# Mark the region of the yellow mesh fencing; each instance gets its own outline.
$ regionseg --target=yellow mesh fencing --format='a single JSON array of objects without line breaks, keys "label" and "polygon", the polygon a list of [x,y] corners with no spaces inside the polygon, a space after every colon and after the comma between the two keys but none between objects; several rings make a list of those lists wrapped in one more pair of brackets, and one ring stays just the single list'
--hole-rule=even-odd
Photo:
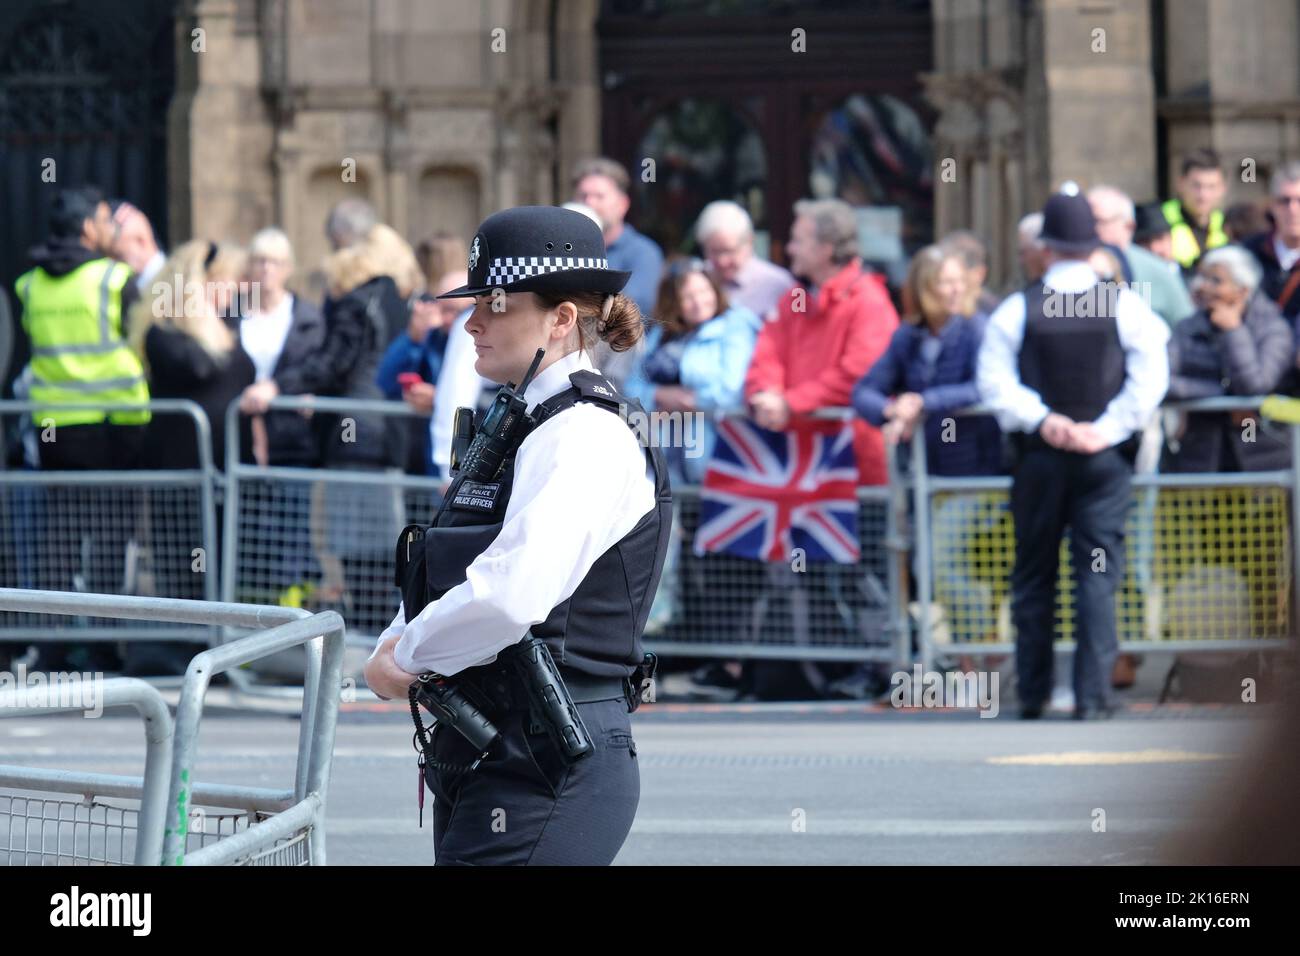
[{"label": "yellow mesh fencing", "polygon": [[[1121,642],[1272,639],[1288,636],[1291,628],[1292,556],[1289,490],[1281,487],[1199,486],[1156,488],[1136,487],[1126,523],[1124,580],[1117,596],[1117,623]],[[930,511],[934,601],[942,607],[944,625],[934,630],[937,643],[972,644],[1014,641],[1010,614],[1010,576],[1014,559],[1014,532],[1006,491],[934,492]],[[1075,599],[1067,532],[1060,551],[1056,622],[1058,639],[1073,640]]]}]

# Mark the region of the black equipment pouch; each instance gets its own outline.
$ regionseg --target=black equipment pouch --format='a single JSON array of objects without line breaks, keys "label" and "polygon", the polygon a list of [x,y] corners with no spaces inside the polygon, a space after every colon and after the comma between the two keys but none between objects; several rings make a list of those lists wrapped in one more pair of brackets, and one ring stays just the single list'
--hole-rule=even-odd
[{"label": "black equipment pouch", "polygon": [[555,664],[549,649],[541,639],[529,634],[518,644],[504,650],[499,657],[505,659],[516,675],[518,683],[525,691],[531,710],[550,734],[568,763],[572,763],[594,751],[591,739],[578,710]]}]

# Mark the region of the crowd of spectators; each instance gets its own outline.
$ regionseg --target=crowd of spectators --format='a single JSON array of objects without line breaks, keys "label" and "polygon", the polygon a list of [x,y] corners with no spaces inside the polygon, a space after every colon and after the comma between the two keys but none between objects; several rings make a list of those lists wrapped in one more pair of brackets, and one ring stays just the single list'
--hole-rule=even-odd
[{"label": "crowd of spectators", "polygon": [[[323,225],[332,249],[322,268],[328,291],[320,304],[294,293],[295,253],[285,232],[273,227],[258,232],[246,247],[196,238],[164,252],[141,210],[85,187],[61,194],[49,242],[32,253],[36,268],[19,280],[20,322],[40,355],[92,345],[60,344],[38,326],[43,313],[31,296],[64,294],[47,283],[94,262],[123,262],[131,280],[115,290],[103,341],[125,346],[101,384],[139,377],[151,398],[191,398],[212,422],[210,455],[219,468],[225,461],[225,410],[232,401],[240,406],[242,460],[265,466],[383,470],[445,478],[454,408],[481,406],[492,385],[474,371],[475,352],[464,326],[470,301],[434,298],[466,281],[466,239],[439,232],[413,248],[362,199],[339,202]],[[859,253],[859,218],[841,199],[801,200],[782,248],[789,270],[760,256],[750,214],[730,199],[708,203],[693,226],[697,258],[664,253],[628,221],[631,204],[627,171],[609,158],[582,162],[571,177],[572,203],[602,226],[611,267],[633,272],[626,290],[647,318],[647,336],[635,350],[598,355],[594,363],[649,412],[745,412],[762,428],[777,430],[819,409],[851,406],[860,484],[886,483],[884,444],[910,440],[921,420],[929,469],[944,476],[997,475],[1004,467],[1002,435],[990,415],[969,419],[964,442],[945,441],[939,425],[944,414],[979,402],[975,370],[988,320],[1001,298],[990,286],[985,245],[977,235],[959,230],[914,253],[904,286],[896,290]],[[1131,286],[1169,327],[1170,399],[1291,391],[1297,375],[1295,319],[1300,310],[1300,163],[1282,167],[1272,178],[1267,206],[1222,208],[1227,191],[1221,161],[1211,150],[1197,150],[1184,159],[1174,198],[1139,205],[1119,188],[1099,183],[1085,192],[1096,221],[1097,247],[1089,261],[1100,278]],[[156,414],[141,421],[105,414],[73,422],[99,454],[65,456],[33,439],[40,411],[8,453],[10,464],[34,468],[194,468],[201,458],[192,425],[178,416]],[[1171,472],[1276,468],[1290,456],[1284,432],[1243,443],[1240,412],[1183,414],[1164,435],[1158,466]],[[345,567],[335,590],[351,590],[359,576],[380,574],[387,552],[362,542],[377,523],[356,494],[329,509],[362,514],[340,544]],[[270,407],[277,396],[323,396],[362,400],[402,400],[417,414],[409,419],[360,410],[347,415]],[[1030,213],[1017,226],[1019,274],[1000,286],[1005,291],[1042,281],[1041,213]],[[713,440],[712,423],[706,420],[703,455],[667,449],[674,483],[701,483]],[[305,526],[313,505],[304,487],[277,503],[278,515]],[[16,394],[37,397],[52,384],[35,357],[15,384]],[[324,572],[319,562],[295,559],[276,571],[286,589]],[[65,392],[93,392],[93,382],[74,380],[90,366],[69,362]],[[73,580],[47,579],[39,585],[70,589]],[[72,563],[55,563],[55,575],[69,575]],[[161,561],[188,562],[188,550]]]}]

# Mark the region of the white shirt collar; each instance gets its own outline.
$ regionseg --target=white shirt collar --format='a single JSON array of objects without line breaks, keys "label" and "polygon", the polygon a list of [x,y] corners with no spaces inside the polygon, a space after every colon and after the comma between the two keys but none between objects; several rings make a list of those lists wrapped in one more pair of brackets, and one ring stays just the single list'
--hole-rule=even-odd
[{"label": "white shirt collar", "polygon": [[165,254],[159,249],[150,259],[145,265],[136,280],[137,286],[142,292],[146,290],[150,281],[158,272],[162,268],[166,261]]},{"label": "white shirt collar", "polygon": [[1300,258],[1300,248],[1292,249],[1283,244],[1275,234],[1273,238],[1273,247],[1280,266],[1283,271],[1289,271]]},{"label": "white shirt collar", "polygon": [[1064,260],[1052,264],[1043,277],[1044,285],[1062,292],[1077,291],[1090,287],[1098,282],[1096,273],[1086,261],[1078,260]]},{"label": "white shirt collar", "polygon": [[528,412],[532,412],[537,404],[561,392],[570,386],[569,375],[581,369],[596,370],[588,354],[584,350],[580,349],[558,359],[536,375],[525,391],[524,397],[528,404]]}]

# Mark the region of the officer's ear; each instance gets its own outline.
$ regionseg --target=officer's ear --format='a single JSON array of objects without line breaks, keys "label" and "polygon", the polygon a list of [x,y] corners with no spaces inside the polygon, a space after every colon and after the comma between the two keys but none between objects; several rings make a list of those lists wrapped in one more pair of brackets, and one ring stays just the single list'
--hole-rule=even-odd
[{"label": "officer's ear", "polygon": [[566,300],[559,303],[552,311],[554,318],[554,323],[551,329],[551,337],[562,340],[568,338],[576,329],[578,321],[578,310],[573,302]]}]

